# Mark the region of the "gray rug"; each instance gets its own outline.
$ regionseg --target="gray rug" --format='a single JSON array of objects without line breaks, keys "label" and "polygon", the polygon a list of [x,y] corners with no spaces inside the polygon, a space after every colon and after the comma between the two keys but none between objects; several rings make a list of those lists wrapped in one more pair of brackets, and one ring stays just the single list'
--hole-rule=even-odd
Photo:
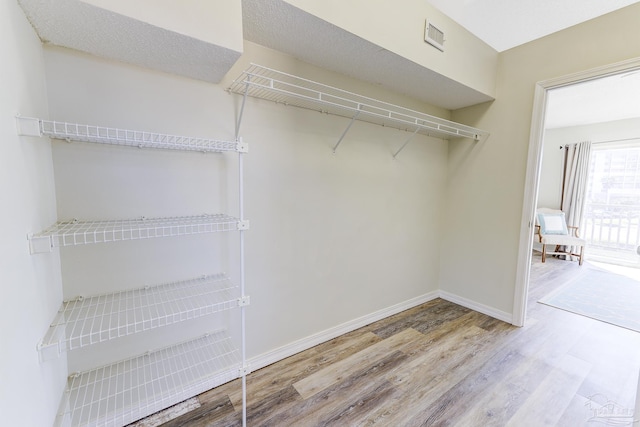
[{"label": "gray rug", "polygon": [[596,269],[590,269],[538,301],[541,303],[608,323],[640,332],[640,282],[624,276]]}]

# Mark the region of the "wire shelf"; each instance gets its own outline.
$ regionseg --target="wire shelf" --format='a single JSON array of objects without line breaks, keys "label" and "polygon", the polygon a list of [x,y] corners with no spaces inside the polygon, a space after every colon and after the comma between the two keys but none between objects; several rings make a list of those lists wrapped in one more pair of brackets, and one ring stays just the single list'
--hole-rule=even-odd
[{"label": "wire shelf", "polygon": [[234,308],[239,306],[238,288],[225,274],[215,274],[178,282],[173,282],[155,286],[65,301],[44,338],[40,348],[41,352],[47,351],[53,346],[56,354],[124,336],[129,335]]},{"label": "wire shelf", "polygon": [[45,120],[35,118],[17,117],[19,134],[33,136],[46,136],[55,139],[126,146],[142,148],[177,150],[207,152],[222,152],[227,151],[244,152],[248,151],[248,146],[240,141],[229,141],[182,136],[98,126]]},{"label": "wire shelf", "polygon": [[109,220],[83,221],[77,220],[58,222],[51,227],[37,234],[29,236],[31,253],[49,252],[53,247],[58,247],[111,242],[197,234],[248,229],[248,221],[240,221],[239,219],[222,214],[203,214],[205,215],[159,218],[144,218],[124,220]]},{"label": "wire shelf", "polygon": [[238,378],[240,374],[240,359],[238,350],[234,348],[230,338],[223,333],[217,332],[200,338],[78,374],[70,375],[61,406],[61,411],[58,416],[58,425],[73,426],[106,426],[121,427],[222,384]]},{"label": "wire shelf", "polygon": [[444,139],[455,137],[463,137],[478,140],[488,137],[488,132],[475,128],[388,103],[268,68],[253,63],[227,88],[231,92],[268,100],[279,103],[322,112],[408,131],[420,133]]}]

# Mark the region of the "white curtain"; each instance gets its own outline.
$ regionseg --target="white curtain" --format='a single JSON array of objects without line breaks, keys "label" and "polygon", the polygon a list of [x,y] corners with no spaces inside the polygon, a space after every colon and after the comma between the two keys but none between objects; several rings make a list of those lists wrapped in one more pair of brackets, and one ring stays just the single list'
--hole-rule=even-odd
[{"label": "white curtain", "polygon": [[587,183],[591,149],[591,142],[589,141],[566,145],[565,164],[561,209],[565,214],[566,220],[568,225],[581,227],[586,197]]}]

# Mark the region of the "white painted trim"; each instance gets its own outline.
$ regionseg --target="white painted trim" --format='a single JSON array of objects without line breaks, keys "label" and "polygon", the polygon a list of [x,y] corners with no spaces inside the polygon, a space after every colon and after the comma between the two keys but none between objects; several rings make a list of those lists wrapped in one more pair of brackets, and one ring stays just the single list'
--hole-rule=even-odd
[{"label": "white painted trim", "polygon": [[632,59],[539,82],[535,86],[534,102],[532,117],[522,213],[516,283],[514,291],[513,318],[513,324],[517,326],[524,326],[526,319],[526,310],[532,245],[533,241],[531,229],[534,218],[537,199],[540,170],[542,163],[542,156],[544,129],[544,123],[547,101],[547,91],[556,88],[629,71],[640,70],[640,57]]},{"label": "white painted trim", "polygon": [[638,57],[616,63],[578,72],[546,80],[536,83],[546,90],[552,89],[560,87],[597,79],[599,78],[631,71],[640,70],[640,57]]},{"label": "white painted trim", "polygon": [[531,255],[533,244],[533,227],[535,223],[535,214],[541,169],[542,165],[544,124],[546,114],[547,92],[539,82],[535,87],[533,113],[531,123],[530,138],[522,212],[518,260],[516,274],[516,285],[514,291],[512,322],[515,326],[524,326],[526,317],[528,286],[530,273]]},{"label": "white painted trim", "polygon": [[508,323],[512,323],[512,315],[510,314],[451,293],[439,290],[431,292],[377,311],[293,342],[249,359],[248,361],[251,371],[257,370],[296,354],[303,351],[377,321],[388,317],[435,299],[440,298]]},{"label": "white painted trim", "polygon": [[442,290],[439,292],[440,298],[489,316],[508,323],[512,323],[512,316],[511,314],[476,302],[460,296]]},{"label": "white painted trim", "polygon": [[434,291],[408,300],[355,319],[293,342],[249,359],[248,362],[252,371],[259,369],[286,358],[317,345],[367,325],[374,322],[399,313],[406,310],[435,299],[439,297],[439,291]]}]

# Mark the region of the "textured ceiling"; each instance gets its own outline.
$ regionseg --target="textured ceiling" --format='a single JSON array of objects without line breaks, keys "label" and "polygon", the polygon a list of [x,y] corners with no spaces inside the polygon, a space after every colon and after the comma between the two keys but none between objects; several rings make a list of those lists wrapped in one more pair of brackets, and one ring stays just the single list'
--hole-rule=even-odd
[{"label": "textured ceiling", "polygon": [[431,104],[451,110],[492,100],[492,98],[391,52],[288,4],[281,0],[243,0],[243,26],[245,39],[294,56],[305,62],[385,87],[400,93],[406,94]]},{"label": "textured ceiling", "polygon": [[425,0],[499,52],[503,51],[561,30],[640,1],[639,0],[497,0]]},{"label": "textured ceiling", "polygon": [[158,27],[75,0],[18,0],[21,6],[43,42],[68,47],[96,55],[166,72],[215,83],[219,82],[242,53]]}]

